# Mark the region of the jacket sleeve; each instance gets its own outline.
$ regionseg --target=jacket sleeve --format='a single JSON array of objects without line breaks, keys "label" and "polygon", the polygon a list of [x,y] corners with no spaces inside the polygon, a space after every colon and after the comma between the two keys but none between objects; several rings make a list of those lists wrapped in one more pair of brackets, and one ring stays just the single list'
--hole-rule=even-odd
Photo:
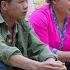
[{"label": "jacket sleeve", "polygon": [[29,48],[28,50],[29,54],[28,52],[30,58],[38,61],[43,61],[49,58],[53,58],[56,59],[58,57],[55,55],[53,55],[49,49],[48,45],[46,45],[40,41],[36,35],[33,30],[30,30],[29,35],[29,46],[28,44]]},{"label": "jacket sleeve", "polygon": [[21,53],[18,48],[14,47],[11,47],[6,44],[4,40],[4,39],[0,33],[0,61],[4,62],[6,64],[10,65],[9,60],[10,56],[13,55],[17,54],[21,54]]},{"label": "jacket sleeve", "polygon": [[41,61],[43,61],[49,58],[52,58],[57,59],[57,56],[52,54],[50,50],[49,51],[49,47],[40,41],[34,31],[31,27],[29,23],[27,22],[29,21],[26,21],[22,22],[24,21],[18,21],[22,23],[23,24],[21,24],[23,28],[27,31],[28,35],[28,44],[27,51],[28,57],[34,60]]},{"label": "jacket sleeve", "polygon": [[48,23],[49,19],[47,18],[49,18],[47,14],[45,15],[43,12],[39,11],[34,11],[30,17],[29,20],[30,23],[34,29],[36,33],[40,39],[40,40],[46,44],[49,44],[48,33]]}]

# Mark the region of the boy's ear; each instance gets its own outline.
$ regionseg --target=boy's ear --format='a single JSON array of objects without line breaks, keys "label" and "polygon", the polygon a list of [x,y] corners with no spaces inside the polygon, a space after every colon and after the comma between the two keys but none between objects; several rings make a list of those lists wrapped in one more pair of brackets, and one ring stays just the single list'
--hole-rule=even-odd
[{"label": "boy's ear", "polygon": [[8,3],[5,1],[1,1],[1,8],[6,11],[8,7]]}]

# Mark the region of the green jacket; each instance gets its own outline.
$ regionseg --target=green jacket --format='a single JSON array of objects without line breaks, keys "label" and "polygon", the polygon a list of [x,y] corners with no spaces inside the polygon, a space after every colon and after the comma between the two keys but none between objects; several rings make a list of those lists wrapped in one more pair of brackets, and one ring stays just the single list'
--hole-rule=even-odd
[{"label": "green jacket", "polygon": [[43,61],[47,59],[48,58],[54,58],[56,57],[52,55],[49,50],[47,46],[46,47],[43,43],[42,44],[36,36],[34,32],[30,27],[26,21],[25,22],[21,21],[18,21],[17,25],[18,23],[18,30],[17,28],[18,32],[18,39],[17,37],[18,41],[18,47],[19,45],[18,49],[16,46],[11,46],[13,47],[8,46],[6,42],[7,33],[6,22],[5,24],[4,20],[0,14],[0,61],[5,62],[3,63],[9,64],[8,59],[9,61],[10,56],[16,54],[21,54],[26,57],[32,59],[39,61]]}]

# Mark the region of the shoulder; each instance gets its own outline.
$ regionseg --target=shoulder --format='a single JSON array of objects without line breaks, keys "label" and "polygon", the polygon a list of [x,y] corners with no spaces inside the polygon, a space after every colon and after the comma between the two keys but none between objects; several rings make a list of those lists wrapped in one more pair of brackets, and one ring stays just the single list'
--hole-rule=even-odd
[{"label": "shoulder", "polygon": [[29,22],[32,24],[45,26],[46,23],[47,25],[50,18],[50,9],[48,4],[45,4],[45,5],[35,10],[29,18]]},{"label": "shoulder", "polygon": [[30,17],[34,18],[35,17],[39,17],[46,16],[50,13],[49,9],[50,11],[49,6],[50,5],[46,4],[41,7],[37,9],[32,13]]}]

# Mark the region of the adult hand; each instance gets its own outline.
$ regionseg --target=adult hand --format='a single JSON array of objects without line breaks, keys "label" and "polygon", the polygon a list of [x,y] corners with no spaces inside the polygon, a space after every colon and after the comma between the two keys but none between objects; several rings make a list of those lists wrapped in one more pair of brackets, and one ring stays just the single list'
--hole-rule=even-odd
[{"label": "adult hand", "polygon": [[30,64],[30,68],[26,69],[28,70],[67,70],[64,63],[63,63],[59,61],[55,61],[55,60],[51,58],[43,62],[37,62],[33,63],[32,68]]},{"label": "adult hand", "polygon": [[64,63],[63,63],[59,61],[55,61],[55,60],[51,58],[45,61],[46,62],[41,62],[41,64],[39,70],[67,70]]},{"label": "adult hand", "polygon": [[55,61],[55,60],[51,58],[46,60],[47,61],[41,62],[35,61],[27,58],[21,55],[13,55],[12,57],[11,55],[10,61],[11,65],[15,67],[21,68],[27,70],[67,70],[64,63],[63,63],[59,61]]},{"label": "adult hand", "polygon": [[33,65],[30,69],[27,70],[67,70],[64,63],[63,63],[59,61],[55,61],[55,60],[51,58],[43,62],[38,62],[34,64]]}]

